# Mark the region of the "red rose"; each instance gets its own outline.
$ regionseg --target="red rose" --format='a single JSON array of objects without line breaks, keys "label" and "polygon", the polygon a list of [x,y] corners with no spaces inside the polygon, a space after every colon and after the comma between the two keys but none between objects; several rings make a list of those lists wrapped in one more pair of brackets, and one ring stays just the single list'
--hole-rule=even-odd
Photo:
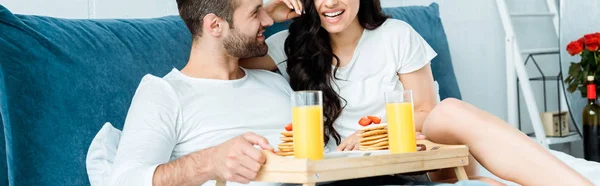
[{"label": "red rose", "polygon": [[585,40],[585,44],[587,49],[593,52],[597,51],[599,49],[600,43],[600,37],[596,37],[599,35],[595,34],[589,34],[584,36]]},{"label": "red rose", "polygon": [[576,41],[574,41],[568,44],[567,49],[567,50],[571,56],[574,56],[575,54],[579,54],[584,50],[583,46],[584,48],[583,42],[583,38]]}]

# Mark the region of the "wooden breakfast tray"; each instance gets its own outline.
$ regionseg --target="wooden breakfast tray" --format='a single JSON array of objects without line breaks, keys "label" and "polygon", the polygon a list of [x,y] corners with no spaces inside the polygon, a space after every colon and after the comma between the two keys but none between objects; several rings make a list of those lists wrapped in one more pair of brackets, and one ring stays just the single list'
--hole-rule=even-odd
[{"label": "wooden breakfast tray", "polygon": [[[305,186],[313,186],[319,182],[335,181],[342,180],[395,174],[416,172],[441,169],[446,168],[454,168],[456,175],[459,180],[468,180],[464,167],[468,165],[468,158],[469,152],[467,146],[463,145],[446,145],[438,144],[425,140],[418,140],[417,143],[426,145],[426,150],[414,153],[396,154],[387,154],[356,157],[351,157],[329,158],[317,161],[305,159],[297,159],[275,155],[271,152],[265,151],[267,158],[266,162],[261,169],[257,177],[254,181],[261,182],[291,183],[302,184]],[[217,186],[225,186],[226,182],[217,179]]]}]

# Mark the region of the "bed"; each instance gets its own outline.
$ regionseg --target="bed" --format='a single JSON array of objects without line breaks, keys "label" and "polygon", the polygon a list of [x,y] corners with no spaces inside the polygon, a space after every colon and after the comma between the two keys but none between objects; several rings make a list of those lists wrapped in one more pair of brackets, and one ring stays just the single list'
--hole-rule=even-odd
[{"label": "bed", "polygon": [[[600,163],[586,160],[585,159],[577,158],[563,152],[553,150],[549,150],[551,153],[581,174],[588,179],[595,185],[600,185]],[[479,169],[479,175],[487,177],[493,178],[505,184],[513,186],[514,185],[520,185],[500,178],[491,173],[486,169],[480,166]]]}]

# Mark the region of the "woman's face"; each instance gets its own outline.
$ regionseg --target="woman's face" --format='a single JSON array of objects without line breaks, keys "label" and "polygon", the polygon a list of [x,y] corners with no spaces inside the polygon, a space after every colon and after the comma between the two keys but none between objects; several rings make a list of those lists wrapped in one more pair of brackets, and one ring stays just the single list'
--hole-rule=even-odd
[{"label": "woman's face", "polygon": [[359,10],[360,4],[360,0],[315,0],[315,5],[319,14],[321,21],[321,26],[330,33],[338,33],[343,31],[351,25],[356,18]]}]

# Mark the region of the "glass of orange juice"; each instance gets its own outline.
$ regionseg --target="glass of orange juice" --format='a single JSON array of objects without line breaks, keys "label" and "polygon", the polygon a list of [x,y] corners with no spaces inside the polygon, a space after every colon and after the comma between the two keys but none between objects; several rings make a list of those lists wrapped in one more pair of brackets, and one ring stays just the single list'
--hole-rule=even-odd
[{"label": "glass of orange juice", "polygon": [[403,91],[394,91],[385,93],[386,109],[388,128],[389,149],[391,154],[402,153],[416,152],[416,142],[413,105],[412,90],[405,90]]},{"label": "glass of orange juice", "polygon": [[322,91],[297,91],[292,93],[292,114],[293,142],[295,158],[304,158],[314,160],[319,160],[324,158],[324,141],[323,120]]}]

